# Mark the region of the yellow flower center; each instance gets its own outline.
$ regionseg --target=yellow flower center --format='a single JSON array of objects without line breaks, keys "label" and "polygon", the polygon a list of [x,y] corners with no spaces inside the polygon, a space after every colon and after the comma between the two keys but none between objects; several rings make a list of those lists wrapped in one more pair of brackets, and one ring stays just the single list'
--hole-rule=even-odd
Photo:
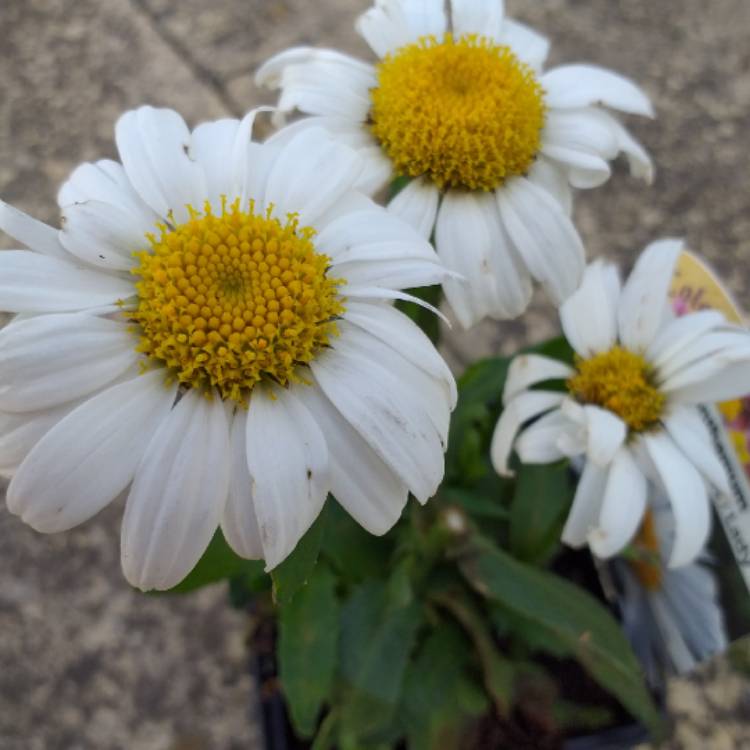
[{"label": "yellow flower center", "polygon": [[463,36],[457,40],[447,33],[442,42],[428,36],[387,56],[378,66],[378,86],[371,91],[371,131],[392,161],[396,174],[412,177],[426,176],[441,189],[454,188],[491,191],[500,186],[509,178],[526,173],[540,149],[545,110],[543,91],[531,68],[521,62],[507,46],[501,46],[476,35]]},{"label": "yellow flower center", "polygon": [[632,543],[636,556],[630,560],[631,568],[641,584],[648,591],[657,591],[661,589],[663,576],[660,562],[659,549],[659,543],[654,516],[652,510],[647,510],[641,526]]},{"label": "yellow flower center", "polygon": [[312,228],[299,226],[296,215],[289,215],[285,223],[273,217],[271,208],[264,214],[255,214],[252,200],[245,212],[237,202],[223,206],[221,215],[214,215],[208,202],[202,213],[190,208],[191,219],[173,229],[160,225],[160,235],[149,235],[151,250],[136,253],[139,263],[133,272],[137,277],[138,306],[127,317],[137,325],[140,336],[138,350],[168,368],[181,383],[200,389],[217,388],[222,397],[246,406],[249,391],[264,378],[285,385],[290,382],[305,382],[299,368],[309,363],[337,332],[335,320],[345,311],[338,294],[339,280],[329,278],[326,273],[331,259],[315,251]]},{"label": "yellow flower center", "polygon": [[615,346],[608,352],[596,355],[588,359],[577,359],[577,372],[567,383],[568,390],[580,403],[597,405],[614,413],[622,419],[632,431],[641,432],[655,427],[661,418],[665,403],[665,396],[654,386],[651,369],[643,356]]}]

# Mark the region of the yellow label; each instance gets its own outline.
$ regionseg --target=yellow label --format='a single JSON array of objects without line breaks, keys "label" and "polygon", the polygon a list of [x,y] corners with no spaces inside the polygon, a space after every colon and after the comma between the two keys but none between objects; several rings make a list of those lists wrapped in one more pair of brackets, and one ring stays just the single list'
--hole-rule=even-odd
[{"label": "yellow label", "polygon": [[[705,408],[702,415],[714,439],[716,450],[727,471],[732,491],[730,497],[714,492],[713,500],[726,534],[746,583],[750,590],[750,483],[750,396],[717,405],[717,409]],[[675,314],[681,315],[706,309],[714,309],[724,314],[729,322],[745,326],[744,316],[730,294],[713,271],[693,254],[685,251],[678,261],[670,291],[670,297]]]},{"label": "yellow label", "polygon": [[680,257],[675,272],[670,293],[675,311],[678,315],[705,309],[713,309],[723,313],[730,322],[745,325],[744,317],[728,291],[715,274],[706,264],[689,251],[685,251]]}]

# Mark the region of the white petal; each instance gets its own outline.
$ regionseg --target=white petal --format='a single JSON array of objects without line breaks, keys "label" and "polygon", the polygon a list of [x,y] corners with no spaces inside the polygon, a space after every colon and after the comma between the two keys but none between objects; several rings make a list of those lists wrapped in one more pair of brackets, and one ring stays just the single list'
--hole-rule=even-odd
[{"label": "white petal", "polygon": [[11,237],[20,242],[32,251],[53,257],[66,259],[69,257],[59,240],[57,230],[0,200],[0,229]]},{"label": "white petal", "polygon": [[155,372],[115,386],[88,400],[57,423],[36,445],[22,463],[8,489],[8,508],[37,530],[47,533],[67,530],[89,519],[122,492],[129,484],[149,440],[168,413],[175,395],[176,387],[164,388],[163,372]]},{"label": "white petal", "polygon": [[188,574],[203,554],[219,524],[228,495],[230,467],[229,429],[225,407],[216,393],[210,401],[201,393],[191,390],[184,395],[162,423],[148,443],[136,472],[127,503],[122,525],[121,542],[122,567],[128,582],[143,590],[172,588]]},{"label": "white petal", "polygon": [[674,239],[667,239],[653,243],[646,248],[639,258],[624,287],[620,298],[618,314],[619,338],[625,348],[635,351],[645,351],[660,330],[670,319],[671,311],[668,293],[677,260],[683,249],[683,241]]},{"label": "white petal", "polygon": [[375,145],[364,148],[360,148],[358,152],[364,163],[363,171],[356,184],[356,188],[367,195],[374,195],[386,187],[393,177],[393,167],[389,158],[384,154],[379,146]]},{"label": "white petal", "polygon": [[558,409],[544,415],[521,433],[516,443],[515,447],[522,464],[543,464],[555,462],[565,457],[566,453],[561,448],[561,438],[570,431],[570,421]]},{"label": "white petal", "polygon": [[264,86],[272,89],[279,88],[282,84],[284,71],[291,65],[312,65],[323,62],[330,64],[336,64],[364,76],[371,76],[374,70],[373,66],[350,56],[334,50],[308,47],[294,47],[286,50],[273,56],[258,69],[255,75],[255,83],[259,86]]},{"label": "white petal", "polygon": [[719,459],[715,450],[712,437],[703,419],[696,408],[683,406],[675,406],[663,420],[668,432],[676,444],[690,461],[694,464],[715,487],[728,496],[731,492],[725,467]]},{"label": "white petal", "polygon": [[585,188],[597,187],[607,181],[611,173],[607,162],[615,158],[619,151],[618,134],[612,126],[612,119],[600,111],[593,108],[551,111],[547,116],[543,137],[542,154],[572,168],[569,181],[576,187]]},{"label": "white petal", "polygon": [[283,52],[270,59],[256,72],[256,83],[271,88],[281,88],[279,108],[282,112],[290,112],[297,109],[308,114],[334,116],[357,122],[363,122],[367,117],[371,105],[369,91],[378,84],[373,66],[332,50],[319,50],[311,48],[295,48]]},{"label": "white petal", "polygon": [[[225,195],[229,201],[237,197],[237,181],[231,178],[233,168],[237,165],[233,162],[232,153],[239,124],[237,119],[223,119],[204,123],[196,127],[191,136],[191,152],[195,160],[203,169],[206,186],[206,197],[211,203],[214,212],[221,212],[221,196]],[[248,146],[251,137],[247,134]]]},{"label": "white petal", "polygon": [[543,356],[535,354],[523,354],[515,357],[509,367],[505,383],[502,402],[507,403],[523,391],[532,386],[545,381],[566,379],[573,375],[575,371],[565,363]]},{"label": "white petal", "polygon": [[665,433],[644,434],[641,438],[666,490],[670,500],[675,520],[675,539],[669,562],[670,567],[675,568],[692,562],[705,546],[710,532],[711,522],[711,512],[704,481],[691,462],[687,460]]},{"label": "white petal", "polygon": [[607,182],[611,175],[611,169],[606,160],[597,155],[566,147],[552,144],[544,147],[541,153],[546,157],[566,169],[567,177],[571,185],[578,189],[590,189],[598,187]]},{"label": "white petal", "polygon": [[617,454],[611,464],[604,491],[601,512],[596,527],[589,532],[588,541],[593,553],[601,558],[606,559],[621,551],[630,541],[638,530],[645,511],[648,493],[648,485],[646,479],[628,449],[623,447]]},{"label": "white petal", "polygon": [[439,197],[439,192],[436,186],[425,178],[414,179],[396,195],[388,204],[388,211],[402,219],[414,228],[423,237],[429,239],[433,230],[438,209]]},{"label": "white petal", "polygon": [[252,199],[255,203],[255,213],[265,212],[269,207],[270,202],[266,200],[266,195],[269,176],[282,152],[282,148],[266,143],[261,144],[252,142],[248,145],[247,172],[244,179],[244,187],[241,199],[243,204]]},{"label": "white petal", "polygon": [[444,383],[450,395],[450,408],[456,407],[457,391],[455,380],[450,370],[442,357],[424,332],[408,317],[390,305],[355,302],[349,301],[344,318],[368,332],[393,348],[414,365],[422,369],[434,378]]},{"label": "white petal", "polygon": [[586,461],[576,491],[573,503],[562,534],[562,541],[566,544],[576,548],[584,546],[587,542],[588,534],[598,521],[603,501],[608,474],[608,469],[602,468],[590,461]]},{"label": "white petal", "polygon": [[[705,378],[698,379],[693,383],[674,390],[670,394],[670,398],[677,402],[693,404],[706,404],[719,403],[748,395],[750,391],[750,363],[746,361],[721,367],[718,372],[712,372]],[[708,362],[709,368],[716,363]]]},{"label": "white petal", "polygon": [[528,305],[532,294],[531,280],[505,235],[494,196],[490,194],[476,194],[453,191],[446,194],[440,207],[436,226],[435,239],[437,251],[447,268],[461,275],[464,279],[446,280],[443,285],[447,298],[463,327],[469,328],[487,315],[499,319],[511,319],[522,313]]},{"label": "white petal", "polygon": [[374,147],[381,151],[378,143],[366,127],[347,118],[334,116],[309,116],[298,120],[281,128],[271,135],[264,143],[280,147],[290,142],[302,132],[311,129],[322,129],[328,132],[337,141],[360,151]]},{"label": "white petal", "polygon": [[546,92],[546,105],[553,109],[562,109],[584,107],[594,104],[601,104],[628,113],[654,117],[654,111],[648,96],[634,83],[628,79],[611,71],[591,65],[567,65],[550,70],[542,76],[541,83]]},{"label": "white petal", "polygon": [[496,40],[500,39],[504,18],[504,0],[451,0],[452,23],[453,33],[457,37],[468,34],[478,34]]},{"label": "white petal", "polygon": [[579,425],[580,431],[577,437],[585,442],[585,449],[588,458],[596,464],[602,466],[609,464],[626,439],[627,435],[627,427],[621,419],[611,412],[593,405],[582,405],[567,396],[560,407],[562,411],[572,423]]},{"label": "white petal", "polygon": [[48,409],[37,412],[29,412],[17,414],[0,412],[0,476],[12,476],[32,449],[50,429],[74,408],[78,405],[78,402],[72,402],[53,409]]},{"label": "white petal", "polygon": [[587,405],[583,408],[586,421],[587,437],[587,458],[592,462],[601,466],[606,466],[612,461],[624,443],[627,436],[627,426],[619,417],[608,411],[595,406]]},{"label": "white petal", "polygon": [[242,120],[226,119],[201,124],[192,133],[190,150],[192,157],[202,166],[206,187],[206,197],[210,202],[215,213],[221,213],[223,195],[230,203],[239,197],[243,206],[251,196],[248,196],[248,172],[254,170],[256,164],[249,162],[250,153],[258,146],[252,142],[254,124],[259,113],[273,110],[268,107],[259,107],[248,112]]},{"label": "white petal", "polygon": [[357,299],[361,301],[375,302],[381,300],[401,300],[413,303],[426,309],[436,315],[449,326],[449,321],[439,310],[432,305],[417,297],[408,293],[401,291],[376,287],[363,287],[347,286],[345,290],[345,297],[350,298]]},{"label": "white petal", "polygon": [[97,308],[110,305],[133,296],[135,291],[131,282],[117,277],[79,268],[56,258],[27,251],[0,251],[0,310],[16,313],[64,312]]},{"label": "white petal", "polygon": [[256,387],[252,395],[247,418],[247,457],[249,472],[253,480],[253,496],[267,570],[273,569],[289,555],[320,513],[330,488],[330,472],[328,448],[324,435],[311,413],[293,391],[274,388],[272,393]]},{"label": "white petal", "polygon": [[331,475],[331,490],[336,499],[359,524],[369,532],[378,535],[386,533],[398,520],[408,499],[408,488],[378,456],[361,436],[343,417],[317,386],[312,386],[305,389],[301,397],[325,435],[328,444]]},{"label": "white petal", "polygon": [[147,233],[155,232],[160,219],[139,197],[130,183],[121,164],[108,160],[103,160],[96,163],[81,164],[73,173],[58,193],[58,202],[62,210],[63,226],[60,236],[60,241],[70,253],[91,264],[113,270],[127,270],[134,264],[133,253],[148,247]]},{"label": "white petal", "polygon": [[533,277],[543,284],[555,303],[559,305],[576,290],[580,283],[585,265],[585,254],[582,242],[575,228],[556,200],[544,189],[524,178],[519,177],[511,180],[496,193],[503,222],[515,246]]},{"label": "white petal", "polygon": [[616,137],[618,146],[618,152],[624,153],[628,160],[631,176],[644,180],[648,185],[653,182],[655,174],[653,162],[644,148],[617,119],[605,111],[599,110],[599,117],[608,122]]},{"label": "white petal", "polygon": [[444,472],[443,447],[438,433],[429,415],[420,407],[411,384],[400,382],[383,367],[347,351],[346,345],[337,348],[311,362],[312,372],[326,395],[342,415],[420,501],[424,503],[436,492]]},{"label": "white petal", "polygon": [[[342,199],[332,206],[320,216],[316,223],[316,228],[319,233],[315,239],[316,248],[319,248],[319,240],[322,232],[326,230],[331,223],[340,218],[351,215],[356,212],[365,211],[370,212],[377,211],[381,218],[382,224],[382,217],[387,215],[384,208],[380,207],[370,198],[359,192],[348,192]],[[399,221],[400,226],[405,226],[405,223]]]},{"label": "white petal", "polygon": [[13,323],[0,331],[0,410],[12,412],[35,411],[55,406],[89,394],[109,383],[134,365],[139,356],[135,350],[137,341],[128,330],[125,323],[78,313],[75,314],[44,315]]},{"label": "white petal", "polygon": [[511,19],[506,18],[502,26],[502,30],[498,42],[502,45],[509,45],[518,58],[536,70],[541,70],[548,56],[550,48],[550,43],[548,39],[526,25]]},{"label": "white petal", "polygon": [[[401,259],[381,262],[373,261],[337,263],[334,271],[354,287],[377,287],[395,289],[403,289],[440,284],[448,275],[444,266],[435,257],[434,262],[427,262],[421,259],[415,260]],[[347,292],[346,287],[342,287],[340,293],[345,296]]]},{"label": "white petal", "polygon": [[383,6],[400,7],[404,19],[412,41],[424,36],[434,36],[440,39],[447,29],[447,21],[444,0],[376,0],[376,5],[379,1]]},{"label": "white petal", "polygon": [[127,112],[117,121],[115,132],[117,146],[124,169],[131,183],[141,198],[161,217],[168,218],[171,211],[177,224],[189,219],[187,204],[198,210],[202,209],[207,193],[203,170],[190,153],[191,143],[190,133],[181,116],[172,110],[146,106]]},{"label": "white petal", "polygon": [[490,449],[490,456],[495,470],[502,476],[512,476],[513,472],[509,468],[508,463],[516,436],[523,424],[529,420],[560,405],[564,398],[564,394],[545,391],[530,391],[521,394],[507,404],[500,417],[494,431]]},{"label": "white petal", "polygon": [[596,261],[587,267],[580,287],[560,306],[560,317],[565,337],[579,355],[585,358],[610,350],[617,343],[617,308],[620,291],[619,275],[615,266]]},{"label": "white petal", "polygon": [[341,214],[322,226],[320,232],[315,239],[316,250],[333,258],[334,263],[351,259],[351,253],[355,251],[358,261],[368,257],[373,260],[406,258],[413,259],[420,257],[432,261],[437,260],[437,256],[428,241],[403,220],[368,201],[368,206]]},{"label": "white petal", "polygon": [[447,24],[444,8],[444,0],[376,0],[375,5],[357,19],[355,28],[379,57],[383,57],[387,54],[423,36],[434,36],[440,38],[446,30]]},{"label": "white petal", "polygon": [[653,367],[658,368],[665,364],[673,356],[683,348],[712,329],[719,327],[726,324],[726,320],[723,314],[714,310],[703,310],[676,318],[663,327],[650,344],[646,352],[646,357]]},{"label": "white petal", "polygon": [[454,404],[455,388],[446,378],[436,378],[401,354],[389,343],[344,320],[339,323],[340,337],[331,345],[335,351],[358,359],[364,363],[368,362],[375,368],[382,367],[402,385],[402,389],[409,388],[416,406],[427,414],[439,435],[444,451],[447,446],[447,442],[451,409]]},{"label": "white petal", "polygon": [[141,217],[135,217],[119,208],[100,201],[90,200],[84,203],[76,204],[63,209],[64,228],[60,234],[61,241],[71,254],[90,264],[115,271],[129,270],[136,263],[133,253],[149,248],[149,242],[146,236],[147,232],[157,232],[156,223],[149,223]]},{"label": "white petal", "polygon": [[246,432],[247,412],[239,409],[233,420],[230,435],[230,454],[231,468],[228,499],[221,522],[221,526],[225,539],[235,552],[242,557],[249,559],[263,559],[263,550],[259,527],[255,512],[252,481],[249,472],[246,445]]},{"label": "white petal", "polygon": [[362,171],[362,161],[355,151],[336,142],[323,130],[305,130],[283,147],[269,173],[265,196],[266,204],[274,203],[276,216],[283,216],[289,213],[298,213],[301,226],[314,226],[317,219],[352,190]]},{"label": "white petal", "polygon": [[698,379],[690,374],[694,371],[701,371],[704,364],[710,365],[718,372],[729,364],[744,361],[750,361],[750,334],[743,328],[726,326],[721,329],[708,332],[697,338],[667,359],[658,370],[658,376],[666,391],[674,390],[682,385],[690,384],[704,378],[702,374]]},{"label": "white petal", "polygon": [[565,171],[557,164],[539,155],[535,161],[528,173],[528,179],[532,182],[539,185],[543,188],[558,201],[566,214],[570,217],[573,207],[573,193]]}]

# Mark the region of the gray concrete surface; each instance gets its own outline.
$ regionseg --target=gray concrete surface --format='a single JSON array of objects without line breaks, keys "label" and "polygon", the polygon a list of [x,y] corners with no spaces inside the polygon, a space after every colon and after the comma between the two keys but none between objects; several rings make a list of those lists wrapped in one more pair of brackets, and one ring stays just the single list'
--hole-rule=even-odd
[{"label": "gray concrete surface", "polygon": [[[242,618],[228,609],[220,587],[180,600],[135,595],[120,577],[118,557],[119,508],[111,508],[77,531],[52,537],[38,536],[0,508],[0,750],[221,750],[260,747],[258,732],[248,713],[255,694],[244,664]],[[114,155],[112,126],[120,111],[145,102],[178,108],[191,123],[229,113],[238,114],[268,98],[253,87],[252,70],[271,53],[293,44],[308,43],[368,54],[350,28],[353,20],[369,3],[361,0],[0,0],[0,196],[46,220],[57,221],[54,199],[59,183],[79,161]],[[654,122],[634,121],[631,126],[657,159],[658,179],[651,190],[628,178],[622,168],[607,186],[579,197],[575,214],[591,255],[603,254],[629,264],[637,250],[658,236],[683,235],[721,271],[741,302],[749,309],[750,267],[749,119],[750,111],[750,4],[745,0],[626,0],[508,0],[513,14],[545,31],[553,40],[552,63],[586,61],[611,67],[641,82],[653,97],[660,117]],[[719,662],[692,681],[675,682],[669,699],[678,723],[674,748],[716,749],[750,747],[748,683]],[[557,330],[551,308],[540,298],[523,321],[504,325],[484,324],[467,336],[449,336],[448,353],[456,367],[481,354],[508,350]]]}]

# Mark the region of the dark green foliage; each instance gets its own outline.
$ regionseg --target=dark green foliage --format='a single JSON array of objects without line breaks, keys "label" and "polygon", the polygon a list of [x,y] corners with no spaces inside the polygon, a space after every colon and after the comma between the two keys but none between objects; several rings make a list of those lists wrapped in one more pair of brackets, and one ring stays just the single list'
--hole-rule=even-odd
[{"label": "dark green foliage", "polygon": [[[379,539],[367,533],[329,496],[325,510],[288,559],[271,574],[279,624],[280,675],[296,732],[314,739],[313,750],[391,750],[403,742],[409,750],[457,750],[480,718],[489,714],[511,722],[529,696],[523,694],[531,683],[550,697],[535,708],[547,712],[546,723],[559,733],[573,721],[580,727],[599,726],[611,718],[611,705],[578,705],[568,701],[553,665],[572,659],[658,737],[661,726],[637,662],[615,619],[597,598],[548,570],[560,550],[560,536],[576,484],[565,462],[544,466],[516,466],[515,479],[500,479],[493,470],[488,455],[493,430],[502,409],[502,392],[510,360],[498,357],[475,363],[459,381],[459,402],[452,419],[444,485],[424,509],[412,499],[395,528]],[[240,603],[270,584],[259,564],[238,560],[218,533],[203,559],[178,590],[190,590],[225,577],[231,579],[233,600]],[[561,338],[533,350],[571,362],[572,350]],[[405,308],[423,326],[420,308]]]}]

